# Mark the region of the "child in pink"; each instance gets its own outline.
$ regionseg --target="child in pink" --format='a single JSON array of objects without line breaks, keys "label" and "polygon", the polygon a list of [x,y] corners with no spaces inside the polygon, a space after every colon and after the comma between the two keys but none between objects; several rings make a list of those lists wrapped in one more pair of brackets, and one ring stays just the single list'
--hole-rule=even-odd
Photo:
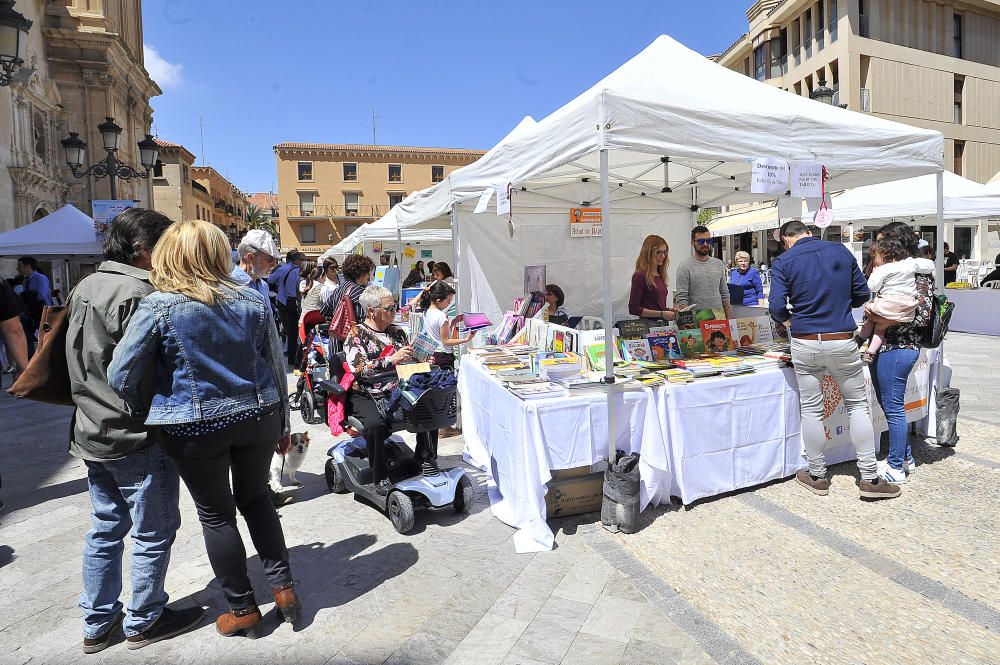
[{"label": "child in pink", "polygon": [[872,362],[883,342],[886,331],[889,327],[913,321],[918,303],[915,277],[916,273],[933,274],[934,264],[927,258],[911,258],[904,246],[893,238],[884,237],[873,241],[870,250],[873,268],[868,280],[868,285],[873,295],[872,301],[865,305],[866,320],[860,332],[861,339],[871,338],[863,360],[868,363]]}]

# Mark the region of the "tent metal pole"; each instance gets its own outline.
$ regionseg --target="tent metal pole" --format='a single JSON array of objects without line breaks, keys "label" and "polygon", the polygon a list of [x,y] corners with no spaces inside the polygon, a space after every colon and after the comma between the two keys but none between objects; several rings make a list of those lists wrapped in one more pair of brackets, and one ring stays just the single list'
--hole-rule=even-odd
[{"label": "tent metal pole", "polygon": [[602,240],[603,286],[605,332],[605,388],[607,396],[608,424],[608,462],[613,464],[616,459],[616,432],[614,424],[614,411],[615,393],[613,321],[611,286],[611,214],[608,192],[608,150],[603,148],[600,152],[600,185],[602,201]]},{"label": "tent metal pole", "polygon": [[402,269],[403,247],[401,231],[397,224],[397,239],[398,249],[396,257],[398,264],[399,279],[398,284],[398,293],[400,306],[404,305],[402,304]]},{"label": "tent metal pole", "polygon": [[[944,236],[945,232],[944,223],[944,178],[943,171],[938,171],[936,181],[937,197],[936,220],[937,224],[936,245],[936,262],[935,271],[940,290],[943,292],[945,286],[944,267]],[[942,394],[941,379],[943,369],[944,353],[944,343],[943,340],[937,351],[935,390],[935,409],[938,402],[937,398]]]}]

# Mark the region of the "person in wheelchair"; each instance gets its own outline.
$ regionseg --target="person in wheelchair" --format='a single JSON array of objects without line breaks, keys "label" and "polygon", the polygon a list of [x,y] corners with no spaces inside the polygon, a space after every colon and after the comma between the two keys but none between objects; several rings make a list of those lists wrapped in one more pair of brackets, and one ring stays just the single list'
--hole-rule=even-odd
[{"label": "person in wheelchair", "polygon": [[[343,344],[347,363],[354,375],[368,377],[394,371],[397,365],[410,361],[412,353],[405,331],[392,323],[397,308],[392,293],[383,287],[371,285],[361,293],[359,304],[366,317],[352,329]],[[356,382],[348,391],[348,412],[364,425],[363,435],[367,445],[368,459],[376,492],[384,497],[390,486],[386,468],[384,444],[391,431],[374,400],[388,400],[398,380],[393,378],[369,387],[367,394]],[[418,435],[417,458],[421,461],[430,455],[430,438],[426,434]]]}]

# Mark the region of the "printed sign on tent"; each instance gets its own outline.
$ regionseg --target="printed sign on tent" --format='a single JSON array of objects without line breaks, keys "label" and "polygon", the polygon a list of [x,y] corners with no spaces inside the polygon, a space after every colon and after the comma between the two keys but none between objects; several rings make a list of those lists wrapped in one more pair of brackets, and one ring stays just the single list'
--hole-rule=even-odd
[{"label": "printed sign on tent", "polygon": [[497,216],[507,215],[511,214],[510,185],[503,185],[495,187],[497,199],[496,210],[497,208]]},{"label": "printed sign on tent", "polygon": [[577,207],[569,209],[570,217],[570,238],[601,237],[603,232],[602,213],[602,208],[582,208]]},{"label": "printed sign on tent", "polygon": [[774,158],[755,158],[752,162],[751,187],[751,193],[784,194],[788,188],[789,165],[786,161]]},{"label": "printed sign on tent", "polygon": [[408,258],[412,258],[416,256],[416,250],[411,247],[405,247],[403,250],[403,255]]},{"label": "printed sign on tent", "polygon": [[421,250],[421,258],[433,258],[433,250],[426,249],[422,249],[424,250]]},{"label": "printed sign on tent", "polygon": [[112,220],[123,211],[136,206],[136,202],[132,200],[92,200],[92,207],[93,217],[95,228],[95,240],[103,243],[106,232]]},{"label": "printed sign on tent", "polygon": [[817,198],[822,196],[822,188],[823,166],[817,163],[800,163],[791,165],[791,180],[790,187],[792,197],[810,197]]},{"label": "printed sign on tent", "polygon": [[482,192],[474,210],[474,214],[482,213],[486,211],[493,194],[493,188],[488,188]]}]

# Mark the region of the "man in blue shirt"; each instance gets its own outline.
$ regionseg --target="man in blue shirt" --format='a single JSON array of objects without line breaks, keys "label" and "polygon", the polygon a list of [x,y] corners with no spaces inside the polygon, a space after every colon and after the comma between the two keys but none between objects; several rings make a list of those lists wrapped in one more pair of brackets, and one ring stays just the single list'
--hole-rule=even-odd
[{"label": "man in blue shirt", "polygon": [[771,268],[770,315],[775,321],[788,327],[791,340],[791,353],[799,388],[802,432],[809,468],[797,471],[796,480],[815,494],[827,496],[831,481],[826,477],[823,378],[828,372],[838,384],[849,416],[851,442],[855,448],[861,476],[859,487],[862,498],[875,499],[894,498],[900,494],[900,488],[878,477],[876,462],[875,439],[860,353],[854,338],[857,327],[851,309],[863,306],[870,298],[870,290],[854,256],[843,245],[813,238],[807,226],[796,220],[785,223],[779,232],[786,251],[774,260]]},{"label": "man in blue shirt", "polygon": [[48,277],[39,271],[36,259],[30,256],[21,256],[17,262],[17,270],[23,279],[22,284],[21,297],[27,311],[22,316],[22,322],[27,340],[29,358],[34,354],[36,343],[36,333],[40,325],[43,307],[52,305],[51,292],[51,287]]},{"label": "man in blue shirt", "polygon": [[268,279],[268,283],[277,287],[277,306],[282,320],[287,346],[286,350],[287,362],[291,365],[296,365],[298,349],[299,289],[299,267],[305,258],[304,254],[296,250],[290,250],[286,256],[286,262],[277,268]]}]

